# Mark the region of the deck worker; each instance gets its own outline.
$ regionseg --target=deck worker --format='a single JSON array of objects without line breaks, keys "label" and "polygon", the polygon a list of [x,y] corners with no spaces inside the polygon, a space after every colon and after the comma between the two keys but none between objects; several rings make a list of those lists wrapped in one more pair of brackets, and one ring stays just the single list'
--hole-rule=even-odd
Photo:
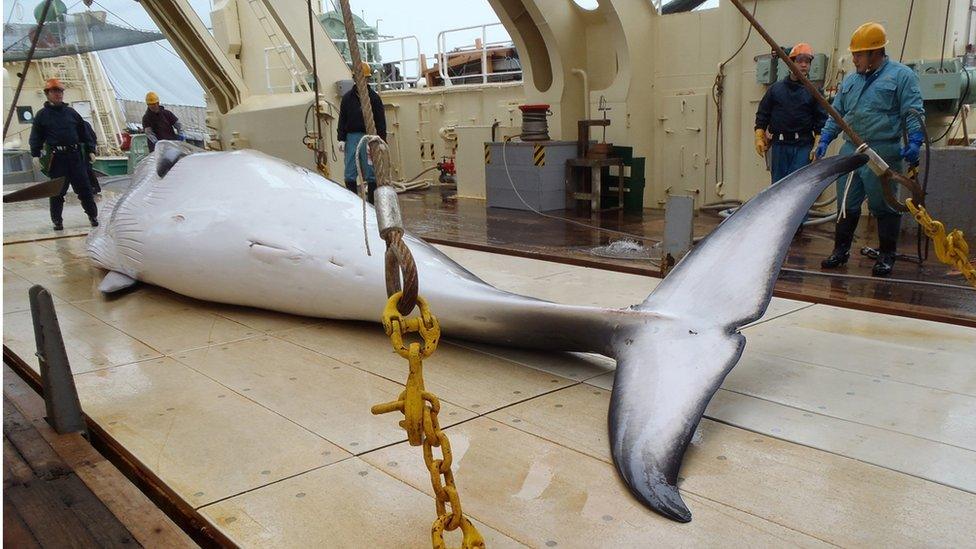
[{"label": "deck worker", "polygon": [[148,106],[142,120],[143,127],[145,131],[150,152],[154,151],[156,143],[161,140],[185,140],[181,124],[175,114],[160,105],[159,98],[155,92],[151,91],[146,94],[145,102]]},{"label": "deck worker", "polygon": [[[763,159],[770,146],[771,135],[771,179],[774,184],[812,161],[827,116],[825,111],[792,72],[786,78],[770,86],[760,102],[755,119],[755,145],[757,154]],[[800,42],[791,49],[789,56],[797,65],[804,77],[808,77],[814,54],[810,44]]]},{"label": "deck worker", "polygon": [[45,81],[44,92],[47,100],[35,116],[32,125],[29,141],[35,171],[42,171],[40,159],[43,148],[48,147],[51,157],[47,172],[50,178],[65,177],[65,182],[59,195],[50,198],[50,215],[56,232],[63,230],[63,207],[69,185],[78,196],[84,211],[88,215],[91,226],[98,226],[96,205],[90,184],[86,166],[87,158],[82,158],[83,145],[93,152],[96,143],[90,141],[84,125],[84,120],[78,112],[63,102],[64,88],[58,79],[52,78]]},{"label": "deck worker", "polygon": [[[95,159],[95,150],[89,149],[85,146],[82,158],[86,160],[86,170],[89,176],[89,181],[94,195],[99,195],[101,192],[100,184],[93,167]],[[88,121],[84,121],[85,128],[88,138],[87,142],[97,143],[97,137],[93,128]]]},{"label": "deck worker", "polygon": [[[883,25],[871,22],[862,25],[853,33],[849,48],[857,72],[844,78],[832,105],[846,120],[855,132],[895,170],[902,158],[911,164],[917,164],[924,137],[920,118],[924,113],[918,78],[912,70],[886,56],[885,47],[888,43]],[[855,171],[850,180],[850,189],[846,189],[847,176],[838,179],[836,184],[839,218],[836,229],[833,253],[820,264],[826,269],[838,268],[847,262],[863,201],[867,198],[870,212],[878,219],[879,254],[872,271],[873,276],[885,277],[890,275],[895,261],[901,215],[885,202],[881,181],[867,165]],[[827,121],[816,154],[817,158],[823,158],[829,144],[841,131],[833,119]],[[856,147],[848,140],[841,149],[841,154],[854,154]],[[903,129],[907,134],[907,144],[901,146]],[[910,110],[918,111],[919,117],[909,115]]]},{"label": "deck worker", "polygon": [[[357,146],[366,133],[366,127],[356,86],[344,94],[341,100],[337,128],[337,136],[340,151],[344,153],[344,175],[345,185],[351,192],[357,192],[357,179],[356,152]],[[387,137],[385,114],[381,98],[374,90],[367,85],[369,97],[377,135],[385,141]],[[368,193],[368,199],[372,204],[376,185],[375,175],[372,167],[367,161],[367,148],[364,143],[360,150],[360,161],[363,166],[363,177],[367,183]],[[364,77],[368,78],[372,72],[368,63],[363,62],[360,69]]]}]

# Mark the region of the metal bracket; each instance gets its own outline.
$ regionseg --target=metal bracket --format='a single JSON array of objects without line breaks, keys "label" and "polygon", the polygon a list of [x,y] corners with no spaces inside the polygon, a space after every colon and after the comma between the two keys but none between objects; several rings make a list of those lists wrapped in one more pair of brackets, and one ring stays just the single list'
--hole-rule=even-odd
[{"label": "metal bracket", "polygon": [[80,432],[87,437],[87,430],[78,395],[74,382],[51,295],[46,289],[39,285],[34,285],[28,290],[39,364],[48,423],[60,434]]}]

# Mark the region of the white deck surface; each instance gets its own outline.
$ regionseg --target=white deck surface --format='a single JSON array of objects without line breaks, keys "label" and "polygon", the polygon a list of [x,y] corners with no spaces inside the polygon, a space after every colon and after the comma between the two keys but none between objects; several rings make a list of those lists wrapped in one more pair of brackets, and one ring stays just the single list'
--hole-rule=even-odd
[{"label": "white deck surface", "polygon": [[[445,402],[441,416],[455,452],[455,473],[464,508],[493,547],[643,547],[664,543],[685,546],[973,546],[972,524],[976,523],[976,330],[775,298],[765,318],[743,330],[748,340],[744,356],[715,397],[685,458],[680,488],[695,517],[686,526],[663,519],[639,505],[617,478],[608,453],[606,418],[614,362],[599,356],[542,353],[447,341],[425,365],[426,386]],[[149,286],[108,300],[95,289],[103,273],[88,265],[81,237],[4,246],[3,342],[36,368],[26,288],[38,282],[53,292],[84,410],[225,534],[245,547],[427,547],[434,506],[421,449],[408,446],[394,416],[372,417],[369,406],[393,399],[406,379],[406,361],[394,355],[379,325],[311,319],[197,301]],[[643,301],[657,279],[452,248],[441,248],[465,267],[503,289],[566,303],[624,306]]]}]

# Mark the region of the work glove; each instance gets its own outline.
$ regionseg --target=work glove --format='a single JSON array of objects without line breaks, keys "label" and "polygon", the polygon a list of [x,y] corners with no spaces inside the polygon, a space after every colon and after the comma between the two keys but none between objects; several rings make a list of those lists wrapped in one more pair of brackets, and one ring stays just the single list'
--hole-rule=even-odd
[{"label": "work glove", "polygon": [[96,155],[93,151],[91,154],[90,152],[88,157],[89,163],[94,163],[96,159]]},{"label": "work glove", "polygon": [[37,173],[43,173],[41,162],[39,157],[32,157],[32,164],[33,170]]},{"label": "work glove", "polygon": [[919,157],[922,143],[924,142],[924,134],[920,132],[914,132],[908,136],[908,143],[900,150],[900,156],[913,165],[917,165],[919,161]]},{"label": "work glove", "polygon": [[177,140],[180,141],[186,141],[186,137],[185,134],[181,133],[180,132],[177,136]]},{"label": "work glove", "polygon": [[344,141],[340,141],[339,140],[338,145],[339,152],[344,152],[345,150],[345,143]]},{"label": "work glove", "polygon": [[820,137],[820,141],[815,149],[815,159],[821,159],[825,156],[830,143],[836,138],[836,135],[831,133],[827,131],[823,131]]},{"label": "work glove", "polygon": [[817,159],[816,154],[818,150],[821,139],[821,134],[815,134],[814,141],[811,150],[809,154],[809,159],[811,162]]},{"label": "work glove", "polygon": [[761,158],[765,158],[765,155],[769,147],[769,143],[766,137],[765,129],[757,128],[755,131],[755,148],[757,155]]}]

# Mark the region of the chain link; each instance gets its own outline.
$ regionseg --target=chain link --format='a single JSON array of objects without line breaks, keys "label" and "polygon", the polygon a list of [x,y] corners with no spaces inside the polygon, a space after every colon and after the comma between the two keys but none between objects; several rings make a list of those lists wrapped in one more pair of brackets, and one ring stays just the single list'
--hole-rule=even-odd
[{"label": "chain link", "polygon": [[947,234],[944,224],[932,218],[923,206],[916,206],[912,199],[906,199],[906,206],[925,233],[934,243],[937,256],[942,263],[956,268],[972,286],[976,287],[976,272],[969,258],[969,247],[961,230],[955,229]]},{"label": "chain link", "polygon": [[[453,458],[449,439],[440,427],[438,417],[441,406],[439,399],[433,394],[425,390],[423,378],[423,359],[430,357],[436,349],[440,336],[439,323],[430,310],[427,302],[420,296],[416,297],[420,317],[404,318],[398,308],[403,292],[397,292],[390,297],[384,309],[382,323],[396,353],[409,361],[409,372],[405,390],[399,396],[397,400],[373,406],[371,410],[374,415],[398,411],[405,415],[399,424],[406,430],[409,443],[414,446],[423,446],[424,461],[429,473],[434,494],[437,517],[432,526],[432,546],[436,549],[445,549],[444,531],[462,530],[462,549],[485,548],[485,542],[475,526],[464,517],[452,470]],[[405,342],[404,336],[411,333],[419,335],[423,343]],[[435,449],[439,449],[439,456],[435,456]]]}]

